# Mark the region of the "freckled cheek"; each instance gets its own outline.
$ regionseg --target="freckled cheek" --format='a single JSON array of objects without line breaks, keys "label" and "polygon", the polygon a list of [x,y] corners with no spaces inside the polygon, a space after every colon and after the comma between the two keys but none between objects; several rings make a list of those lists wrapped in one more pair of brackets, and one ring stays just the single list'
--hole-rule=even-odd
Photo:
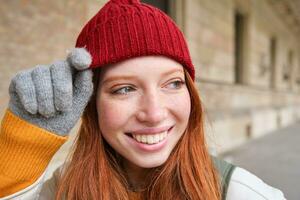
[{"label": "freckled cheek", "polygon": [[169,107],[179,119],[183,121],[187,121],[190,115],[191,105],[190,101],[190,97],[188,93],[186,94],[177,96],[174,101],[174,98],[171,99],[170,98],[168,103],[170,107]]},{"label": "freckled cheek", "polygon": [[130,105],[122,103],[118,103],[111,100],[104,100],[100,102],[99,102],[97,106],[99,122],[100,127],[102,132],[108,133],[111,132],[121,129],[126,123],[130,117],[131,115],[132,109]]}]

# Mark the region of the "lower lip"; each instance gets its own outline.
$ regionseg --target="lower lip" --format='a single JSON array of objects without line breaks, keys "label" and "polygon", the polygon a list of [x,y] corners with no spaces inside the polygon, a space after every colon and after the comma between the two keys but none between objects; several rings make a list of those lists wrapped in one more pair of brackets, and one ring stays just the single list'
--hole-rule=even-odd
[{"label": "lower lip", "polygon": [[168,134],[167,135],[163,140],[158,143],[154,144],[149,144],[141,143],[137,141],[133,138],[131,138],[130,136],[126,136],[129,138],[129,143],[130,143],[140,149],[147,152],[151,152],[158,151],[162,149],[166,146],[168,138],[168,136],[170,132],[172,129],[172,128],[168,130]]}]

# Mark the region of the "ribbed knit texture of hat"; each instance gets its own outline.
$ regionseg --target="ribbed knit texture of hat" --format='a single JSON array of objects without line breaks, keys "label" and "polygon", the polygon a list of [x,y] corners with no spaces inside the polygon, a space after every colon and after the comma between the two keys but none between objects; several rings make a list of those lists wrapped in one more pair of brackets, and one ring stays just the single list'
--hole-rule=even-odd
[{"label": "ribbed knit texture of hat", "polygon": [[170,58],[182,64],[188,71],[193,80],[195,76],[194,67],[192,63],[186,41],[182,33],[173,20],[160,10],[147,4],[142,3],[137,0],[110,0],[93,18],[88,21],[77,38],[76,47],[84,47],[88,50],[92,57],[92,61],[91,68],[101,67],[107,64],[111,64],[135,57],[149,55],[162,55]]}]

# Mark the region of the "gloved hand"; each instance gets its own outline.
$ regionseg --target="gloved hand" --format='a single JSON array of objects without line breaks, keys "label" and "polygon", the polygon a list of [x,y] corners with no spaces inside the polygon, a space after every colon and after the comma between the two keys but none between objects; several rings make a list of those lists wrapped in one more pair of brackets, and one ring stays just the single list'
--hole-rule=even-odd
[{"label": "gloved hand", "polygon": [[92,71],[88,68],[91,63],[91,55],[83,48],[76,48],[69,53],[66,60],[55,62],[49,65],[39,65],[34,68],[18,73],[12,80],[9,87],[10,100],[9,104],[9,108],[14,114],[28,122],[33,124],[59,135],[67,135],[79,119],[91,96],[93,91],[92,76]]}]

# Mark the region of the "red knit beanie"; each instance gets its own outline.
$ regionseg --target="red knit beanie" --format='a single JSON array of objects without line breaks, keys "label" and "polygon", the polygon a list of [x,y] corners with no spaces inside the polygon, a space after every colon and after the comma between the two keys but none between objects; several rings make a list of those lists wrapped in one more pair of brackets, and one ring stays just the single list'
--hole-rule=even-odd
[{"label": "red knit beanie", "polygon": [[92,61],[91,68],[101,67],[107,64],[115,63],[133,57],[149,55],[162,55],[173,59],[182,64],[188,71],[194,81],[195,73],[186,42],[182,33],[170,17],[158,9],[147,4],[142,3],[137,0],[110,0],[93,18],[88,21],[77,38],[76,47],[84,47],[88,50],[92,57]]}]

